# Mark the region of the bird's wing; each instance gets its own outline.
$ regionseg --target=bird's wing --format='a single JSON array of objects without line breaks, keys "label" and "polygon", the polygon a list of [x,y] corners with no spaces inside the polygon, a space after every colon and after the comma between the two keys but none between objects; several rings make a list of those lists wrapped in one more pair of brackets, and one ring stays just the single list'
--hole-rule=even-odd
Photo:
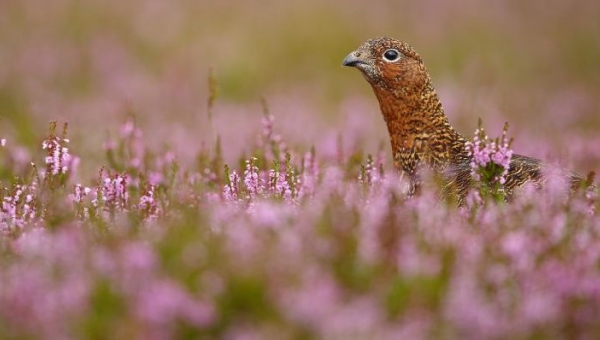
[{"label": "bird's wing", "polygon": [[[507,194],[511,196],[514,190],[526,184],[531,184],[538,188],[542,187],[550,180],[556,180],[570,186],[571,190],[573,191],[582,186],[585,182],[584,178],[569,170],[556,166],[545,163],[535,158],[514,154],[511,161],[509,170],[504,187]],[[443,176],[446,180],[446,184],[442,191],[442,196],[457,195],[457,197],[464,197],[473,184],[473,180],[471,176],[471,168],[469,162],[461,162],[463,163],[449,165],[444,171]]]},{"label": "bird's wing", "polygon": [[584,178],[569,170],[553,165],[546,163],[534,158],[516,154],[512,158],[509,171],[510,175],[507,179],[505,186],[511,191],[515,188],[519,187],[528,182],[540,187],[550,180],[553,181],[559,181],[569,185],[572,190],[579,188],[584,181]]}]

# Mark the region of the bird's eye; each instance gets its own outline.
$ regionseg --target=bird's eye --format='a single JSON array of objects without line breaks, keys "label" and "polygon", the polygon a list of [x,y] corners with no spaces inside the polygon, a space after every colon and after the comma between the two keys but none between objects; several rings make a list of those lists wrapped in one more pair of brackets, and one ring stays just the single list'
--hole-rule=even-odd
[{"label": "bird's eye", "polygon": [[384,52],[383,56],[385,60],[390,62],[394,62],[400,59],[400,53],[398,50],[394,49],[389,49]]}]

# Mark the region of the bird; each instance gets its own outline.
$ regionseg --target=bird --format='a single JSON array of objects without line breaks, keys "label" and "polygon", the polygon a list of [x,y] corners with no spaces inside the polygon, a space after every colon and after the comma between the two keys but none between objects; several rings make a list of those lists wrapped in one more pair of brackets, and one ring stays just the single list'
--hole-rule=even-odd
[{"label": "bird", "polygon": [[[427,169],[435,175],[440,175],[443,181],[443,197],[451,196],[461,205],[473,184],[471,169],[472,156],[467,149],[468,139],[455,130],[449,122],[422,58],[409,43],[386,37],[376,37],[366,41],[343,59],[342,66],[357,68],[371,86],[379,104],[390,138],[394,166],[409,179],[409,196],[416,195],[421,191],[422,181],[420,175],[423,169]],[[547,181],[546,170],[559,168],[560,176],[564,181],[569,183],[572,191],[580,187],[586,182],[582,177],[571,171],[548,165],[538,159],[513,153],[503,188],[508,198],[512,196],[515,190],[529,183],[539,188]],[[593,181],[593,174],[589,175],[588,180]]]}]

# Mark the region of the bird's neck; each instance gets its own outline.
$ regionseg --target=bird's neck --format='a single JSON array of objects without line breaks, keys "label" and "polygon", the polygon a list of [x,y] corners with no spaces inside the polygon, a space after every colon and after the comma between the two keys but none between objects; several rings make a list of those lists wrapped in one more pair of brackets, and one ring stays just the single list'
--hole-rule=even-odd
[{"label": "bird's neck", "polygon": [[449,123],[439,99],[429,80],[421,88],[413,86],[374,89],[390,135],[393,152],[395,159],[399,153],[403,154],[416,153],[422,155],[427,154],[433,148],[438,148],[441,152],[435,156],[439,158],[438,165],[443,166],[448,163],[464,157],[466,152],[464,146],[466,141]]}]

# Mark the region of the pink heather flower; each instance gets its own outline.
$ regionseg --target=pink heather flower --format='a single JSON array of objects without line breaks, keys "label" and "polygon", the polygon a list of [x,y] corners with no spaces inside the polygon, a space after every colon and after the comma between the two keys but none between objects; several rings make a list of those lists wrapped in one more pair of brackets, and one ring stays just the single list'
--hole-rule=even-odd
[{"label": "pink heather flower", "polygon": [[138,203],[138,208],[142,213],[145,219],[151,220],[157,218],[160,211],[159,207],[158,202],[155,198],[155,186],[151,185],[148,185],[144,193],[140,198],[139,205]]},{"label": "pink heather flower", "polygon": [[4,139],[0,139],[0,144],[3,148],[4,147],[6,146],[7,140],[3,138]]},{"label": "pink heather flower", "polygon": [[82,205],[85,197],[87,197],[93,191],[88,187],[84,187],[80,184],[76,184],[74,187],[73,194],[70,195],[71,200],[76,206],[76,213],[79,218],[84,219],[89,217],[89,208]]},{"label": "pink heather flower", "polygon": [[129,195],[127,190],[128,180],[128,175],[124,173],[120,174],[116,174],[112,176],[110,174],[106,176],[102,175],[100,186],[97,190],[97,195],[102,197],[102,201],[98,201],[97,198],[92,201],[93,205],[97,207],[101,205],[105,211],[109,211],[122,210],[126,209],[129,199]]},{"label": "pink heather flower", "polygon": [[271,169],[269,173],[269,189],[271,194],[283,198],[287,201],[291,201],[293,197],[292,189],[288,181],[287,181],[285,173],[272,169]]},{"label": "pink heather flower", "polygon": [[127,175],[118,174],[112,179],[108,178],[104,180],[103,192],[105,201],[111,201],[122,207],[125,205],[128,200],[128,194],[126,186],[128,184],[126,183]]},{"label": "pink heather flower", "polygon": [[7,234],[21,229],[28,223],[35,220],[37,216],[37,212],[34,204],[35,196],[35,186],[27,186],[16,184],[9,193],[2,198],[0,213],[0,233]]},{"label": "pink heather flower", "polygon": [[229,176],[229,183],[225,185],[224,189],[223,190],[223,196],[225,200],[231,202],[235,202],[239,200],[239,192],[240,178],[238,174],[234,171],[233,170]]},{"label": "pink heather flower", "polygon": [[481,171],[491,164],[495,164],[503,169],[500,175],[496,175],[493,180],[501,184],[505,183],[513,153],[512,149],[510,149],[510,142],[507,138],[507,125],[504,126],[502,137],[498,140],[494,141],[490,140],[481,126],[475,130],[475,135],[472,141],[467,142],[467,146],[468,154],[473,157],[470,164],[472,177],[476,180],[481,180]]},{"label": "pink heather flower", "polygon": [[259,171],[258,167],[255,164],[256,158],[252,157],[252,158],[246,161],[246,169],[244,173],[244,183],[246,188],[248,192],[248,199],[253,200],[257,197],[255,196],[262,194],[263,190],[263,187],[260,182]]},{"label": "pink heather flower", "polygon": [[76,184],[74,188],[73,199],[73,201],[78,203],[82,203],[84,198],[88,196],[92,190],[88,187],[84,187],[80,184]]},{"label": "pink heather flower", "polygon": [[73,162],[73,159],[69,153],[69,149],[63,145],[69,144],[69,139],[56,136],[52,136],[42,142],[42,148],[47,151],[47,156],[45,157],[46,171],[45,176],[56,176],[60,174],[66,174]]}]

